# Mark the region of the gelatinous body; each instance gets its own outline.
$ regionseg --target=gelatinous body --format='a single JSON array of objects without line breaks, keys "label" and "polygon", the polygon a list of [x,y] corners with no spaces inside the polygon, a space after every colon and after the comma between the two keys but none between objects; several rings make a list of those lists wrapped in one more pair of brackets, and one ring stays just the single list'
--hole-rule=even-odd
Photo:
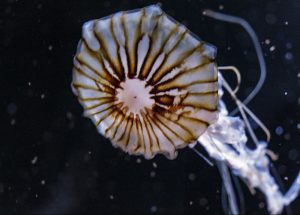
[{"label": "gelatinous body", "polygon": [[190,33],[186,27],[173,20],[157,6],[151,6],[139,10],[128,12],[120,12],[104,18],[90,21],[84,24],[83,31],[83,37],[79,45],[74,59],[73,80],[73,88],[81,103],[84,107],[86,116],[90,117],[98,128],[99,132],[110,139],[114,146],[119,147],[130,154],[143,155],[147,158],[151,158],[158,153],[163,153],[169,158],[176,158],[176,150],[196,141],[207,128],[211,124],[217,120],[218,89],[217,76],[218,71],[215,62],[216,49]]},{"label": "gelatinous body", "polygon": [[[201,40],[191,33],[186,27],[175,21],[161,10],[159,6],[154,5],[138,10],[117,13],[100,19],[86,22],[83,27],[82,38],[78,45],[74,61],[72,88],[84,108],[85,115],[91,118],[100,133],[111,140],[112,144],[130,154],[141,155],[148,159],[152,158],[159,153],[163,154],[172,159],[176,157],[178,149],[188,145],[197,152],[194,145],[201,145],[218,164],[219,169],[228,198],[230,212],[236,215],[240,212],[231,180],[230,172],[245,182],[251,190],[258,189],[265,195],[269,212],[273,213],[280,213],[282,209],[297,197],[300,187],[300,173],[286,194],[282,193],[278,184],[270,172],[271,159],[275,157],[273,153],[267,149],[267,144],[270,138],[270,133],[264,125],[251,111],[246,105],[258,93],[266,77],[266,68],[259,42],[251,26],[244,19],[207,10],[202,14],[215,19],[241,25],[249,34],[253,42],[257,55],[261,71],[260,78],[255,88],[243,102],[236,97],[238,86],[233,90],[223,77],[220,71],[231,70],[237,75],[237,81],[239,86],[241,78],[239,71],[233,66],[217,67],[215,62],[216,50],[213,46]],[[241,117],[235,117],[230,115],[222,98],[224,89],[236,103],[237,109],[230,114],[239,112]],[[250,117],[267,135],[266,141],[259,140],[249,122]],[[246,145],[250,138],[255,145],[252,149]]]}]

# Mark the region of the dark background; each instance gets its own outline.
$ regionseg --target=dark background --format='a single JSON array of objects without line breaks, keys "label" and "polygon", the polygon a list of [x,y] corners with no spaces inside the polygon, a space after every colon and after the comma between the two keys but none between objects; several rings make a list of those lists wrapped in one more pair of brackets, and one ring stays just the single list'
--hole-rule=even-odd
[{"label": "dark background", "polygon": [[[115,12],[147,6],[158,1],[92,1],[0,0],[0,106],[1,110],[0,151],[0,213],[84,213],[180,213],[217,214],[222,213],[221,198],[221,180],[216,167],[211,167],[189,149],[180,150],[178,158],[171,161],[159,155],[152,160],[127,155],[115,148],[97,132],[90,120],[82,116],[82,109],[70,88],[73,57],[81,34],[81,26],[85,21],[105,16]],[[209,8],[245,18],[252,25],[259,37],[265,56],[268,72],[266,83],[261,91],[249,106],[265,123],[273,134],[269,147],[280,156],[275,165],[285,187],[289,186],[299,170],[300,130],[300,69],[299,65],[300,53],[300,0],[248,1],[197,0],[185,1],[161,1],[163,10],[183,24],[200,37],[218,47],[218,56],[217,60],[219,65],[235,65],[241,70],[243,81],[239,97],[244,98],[255,85],[259,76],[259,69],[255,53],[250,38],[240,27],[210,19],[201,15],[202,8]],[[259,192],[252,196],[246,186],[242,183],[245,196],[247,213],[267,213],[263,197]],[[300,198],[290,206],[294,213],[300,213]],[[225,98],[226,102],[232,107],[229,99]]]}]

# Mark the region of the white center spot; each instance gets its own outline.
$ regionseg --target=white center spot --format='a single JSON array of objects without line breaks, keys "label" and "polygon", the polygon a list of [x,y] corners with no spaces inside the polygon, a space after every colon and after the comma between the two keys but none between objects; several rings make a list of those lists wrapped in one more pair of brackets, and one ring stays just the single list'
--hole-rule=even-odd
[{"label": "white center spot", "polygon": [[126,80],[120,84],[121,88],[119,88],[118,87],[116,96],[118,100],[117,103],[122,102],[124,106],[126,106],[127,107],[129,112],[131,112],[135,114],[140,114],[142,109],[143,111],[145,108],[152,109],[153,106],[155,102],[154,99],[150,98],[151,95],[150,92],[152,88],[151,86],[146,86],[146,82],[138,79],[128,79]]}]

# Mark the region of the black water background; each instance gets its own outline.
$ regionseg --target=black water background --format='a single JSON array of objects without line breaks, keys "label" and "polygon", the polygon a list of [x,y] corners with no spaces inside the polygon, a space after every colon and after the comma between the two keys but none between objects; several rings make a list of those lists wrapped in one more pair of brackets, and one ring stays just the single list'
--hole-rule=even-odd
[{"label": "black water background", "polygon": [[[161,156],[149,161],[135,157],[131,157],[112,147],[110,143],[97,133],[95,128],[90,121],[82,116],[82,109],[70,88],[72,61],[81,32],[81,26],[85,21],[102,17],[121,10],[133,9],[146,6],[157,1],[41,1],[36,0],[26,1],[3,0],[0,4],[0,106],[1,110],[0,175],[0,213],[96,213],[142,213],[217,214],[222,213],[221,202],[221,182],[217,169],[209,166],[189,149],[180,150],[178,159],[171,161]],[[239,27],[205,18],[200,14],[203,8],[218,10],[245,18],[252,25],[261,41],[267,65],[268,73],[266,82],[262,90],[249,106],[265,123],[273,133],[270,148],[281,157],[274,163],[287,187],[299,171],[300,109],[300,70],[299,66],[300,52],[300,0],[274,1],[223,1],[219,0],[195,1],[161,1],[164,10],[204,40],[216,45],[218,49],[218,56],[217,60],[219,65],[235,65],[240,69],[243,77],[243,85],[239,95],[243,99],[258,80],[258,64],[252,44],[246,33]],[[243,185],[246,201],[246,212],[251,213],[266,213],[262,194],[250,196],[247,187]],[[299,199],[290,206],[295,213],[300,213]],[[226,98],[231,108],[232,103]]]}]

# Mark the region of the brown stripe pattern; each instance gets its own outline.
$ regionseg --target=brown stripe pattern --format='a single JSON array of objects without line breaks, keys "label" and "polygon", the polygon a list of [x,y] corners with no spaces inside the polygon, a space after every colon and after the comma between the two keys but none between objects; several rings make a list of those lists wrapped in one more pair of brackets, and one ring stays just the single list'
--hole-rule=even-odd
[{"label": "brown stripe pattern", "polygon": [[77,52],[74,58],[74,62],[72,88],[85,110],[85,115],[92,119],[101,134],[110,139],[113,145],[122,149],[130,154],[143,155],[148,159],[152,158],[159,153],[163,154],[172,159],[176,157],[178,148],[182,148],[197,140],[210,124],[214,123],[218,114],[217,109],[218,97],[217,68],[214,60],[216,51],[214,47],[195,37],[186,27],[175,21],[161,10],[158,6],[154,5],[142,9],[126,12],[120,12],[104,18],[90,21],[84,24],[82,32],[83,36],[78,45]]}]

